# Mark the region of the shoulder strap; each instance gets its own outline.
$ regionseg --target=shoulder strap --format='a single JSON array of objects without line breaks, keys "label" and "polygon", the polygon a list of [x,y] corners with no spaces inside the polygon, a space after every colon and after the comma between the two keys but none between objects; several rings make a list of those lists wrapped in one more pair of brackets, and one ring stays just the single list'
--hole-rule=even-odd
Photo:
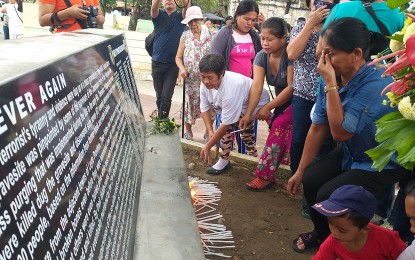
[{"label": "shoulder strap", "polygon": [[16,7],[14,4],[13,6],[17,16],[22,23],[23,23],[23,21],[21,17],[19,15],[16,9]]},{"label": "shoulder strap", "polygon": [[364,1],[362,1],[362,3],[366,10],[372,17],[376,23],[381,32],[384,36],[387,36],[391,34],[389,32],[384,25],[377,17],[372,7],[371,2],[370,2],[366,0]]},{"label": "shoulder strap", "polygon": [[[85,21],[84,20],[76,19],[76,20],[81,27],[83,29],[87,29],[87,26]],[[64,0],[64,1],[68,8],[72,6],[71,2],[68,0]]]},{"label": "shoulder strap", "polygon": [[270,95],[271,95],[273,101],[274,97],[272,91],[266,77],[267,75],[268,66],[269,60],[269,54],[265,54],[264,52],[265,56],[265,80],[267,83]]}]

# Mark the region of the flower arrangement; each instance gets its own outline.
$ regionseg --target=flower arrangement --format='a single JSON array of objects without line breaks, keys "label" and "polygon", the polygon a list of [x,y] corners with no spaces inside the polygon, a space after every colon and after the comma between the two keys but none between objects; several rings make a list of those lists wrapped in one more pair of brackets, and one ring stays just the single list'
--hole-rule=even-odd
[{"label": "flower arrangement", "polygon": [[383,90],[382,94],[386,94],[389,100],[384,102],[384,105],[389,105],[392,107],[397,107],[398,111],[387,114],[381,118],[376,122],[377,126],[376,140],[382,144],[365,152],[374,160],[373,167],[381,171],[393,157],[397,154],[396,161],[401,165],[407,169],[412,170],[415,164],[415,22],[414,24],[415,17],[411,12],[415,13],[415,4],[408,5],[408,0],[388,0],[387,5],[391,8],[400,8],[401,11],[406,11],[407,18],[403,29],[390,37],[390,48],[392,53],[385,55],[381,53],[379,58],[373,60],[372,64],[385,67],[384,77],[390,75],[396,80]]}]

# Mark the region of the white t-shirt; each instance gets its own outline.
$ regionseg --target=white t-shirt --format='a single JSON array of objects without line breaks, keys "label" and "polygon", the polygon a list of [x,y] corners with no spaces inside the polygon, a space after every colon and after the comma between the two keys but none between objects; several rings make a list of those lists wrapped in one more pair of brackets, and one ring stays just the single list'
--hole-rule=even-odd
[{"label": "white t-shirt", "polygon": [[18,11],[17,9],[19,4],[15,3],[17,4],[5,4],[4,6],[7,10],[7,15],[9,19],[8,23],[9,31],[11,38],[15,35],[22,35],[24,30],[22,21],[23,19],[23,13]]},{"label": "white t-shirt", "polygon": [[[201,112],[205,112],[212,108],[218,113],[220,113],[222,117],[222,123],[226,125],[230,125],[239,121],[241,114],[245,114],[248,104],[249,91],[252,85],[252,79],[235,72],[226,71],[224,76],[218,89],[207,89],[203,83],[201,83],[200,92],[200,104]],[[258,104],[253,113],[253,117],[261,107],[268,103],[270,99],[267,91],[263,88]]]},{"label": "white t-shirt", "polygon": [[415,259],[415,241],[413,241],[411,245],[406,248],[399,256],[397,259],[398,260],[411,260]]}]

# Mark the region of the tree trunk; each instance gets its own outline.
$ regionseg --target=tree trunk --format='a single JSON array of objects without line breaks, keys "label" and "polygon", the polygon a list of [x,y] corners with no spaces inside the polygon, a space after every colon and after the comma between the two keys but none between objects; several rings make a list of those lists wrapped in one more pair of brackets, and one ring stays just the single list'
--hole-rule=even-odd
[{"label": "tree trunk", "polygon": [[291,6],[292,4],[292,0],[287,0],[285,11],[285,14],[288,14]]},{"label": "tree trunk", "polygon": [[135,31],[138,21],[138,19],[144,19],[148,20],[151,19],[150,13],[151,5],[151,0],[138,0],[134,6],[131,14],[129,23],[128,30]]},{"label": "tree trunk", "polygon": [[132,31],[136,31],[137,24],[139,17],[140,19],[139,15],[140,13],[137,7],[138,6],[134,6],[132,10],[132,11],[129,22],[128,30]]},{"label": "tree trunk", "polygon": [[228,1],[225,2],[224,0],[219,0],[218,3],[218,9],[216,14],[222,17],[226,17],[228,14]]}]

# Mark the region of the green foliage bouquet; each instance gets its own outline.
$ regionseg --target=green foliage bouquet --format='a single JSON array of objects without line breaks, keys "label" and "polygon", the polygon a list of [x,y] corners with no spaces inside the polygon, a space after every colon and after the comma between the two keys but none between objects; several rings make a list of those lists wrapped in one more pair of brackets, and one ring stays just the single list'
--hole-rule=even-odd
[{"label": "green foliage bouquet", "polygon": [[389,37],[391,39],[390,44],[391,54],[385,55],[373,60],[372,64],[376,64],[380,66],[384,66],[386,69],[383,75],[386,76],[390,75],[394,77],[395,81],[386,87],[382,93],[387,95],[389,101],[384,103],[384,105],[397,106],[399,111],[390,113],[382,117],[376,122],[377,126],[376,141],[380,142],[380,145],[366,152],[374,161],[373,166],[379,170],[383,169],[396,153],[397,154],[396,161],[401,165],[407,169],[412,170],[415,164],[415,68],[415,16],[411,13],[415,13],[415,5],[408,5],[408,0],[388,0],[387,5],[391,8],[400,8],[401,11],[405,11],[408,17],[402,30]]},{"label": "green foliage bouquet", "polygon": [[150,131],[150,134],[171,134],[177,132],[178,128],[179,130],[180,125],[176,124],[175,119],[173,118],[165,118],[161,119],[156,116],[153,116],[153,115],[149,117],[151,117],[152,121],[154,124]]}]

